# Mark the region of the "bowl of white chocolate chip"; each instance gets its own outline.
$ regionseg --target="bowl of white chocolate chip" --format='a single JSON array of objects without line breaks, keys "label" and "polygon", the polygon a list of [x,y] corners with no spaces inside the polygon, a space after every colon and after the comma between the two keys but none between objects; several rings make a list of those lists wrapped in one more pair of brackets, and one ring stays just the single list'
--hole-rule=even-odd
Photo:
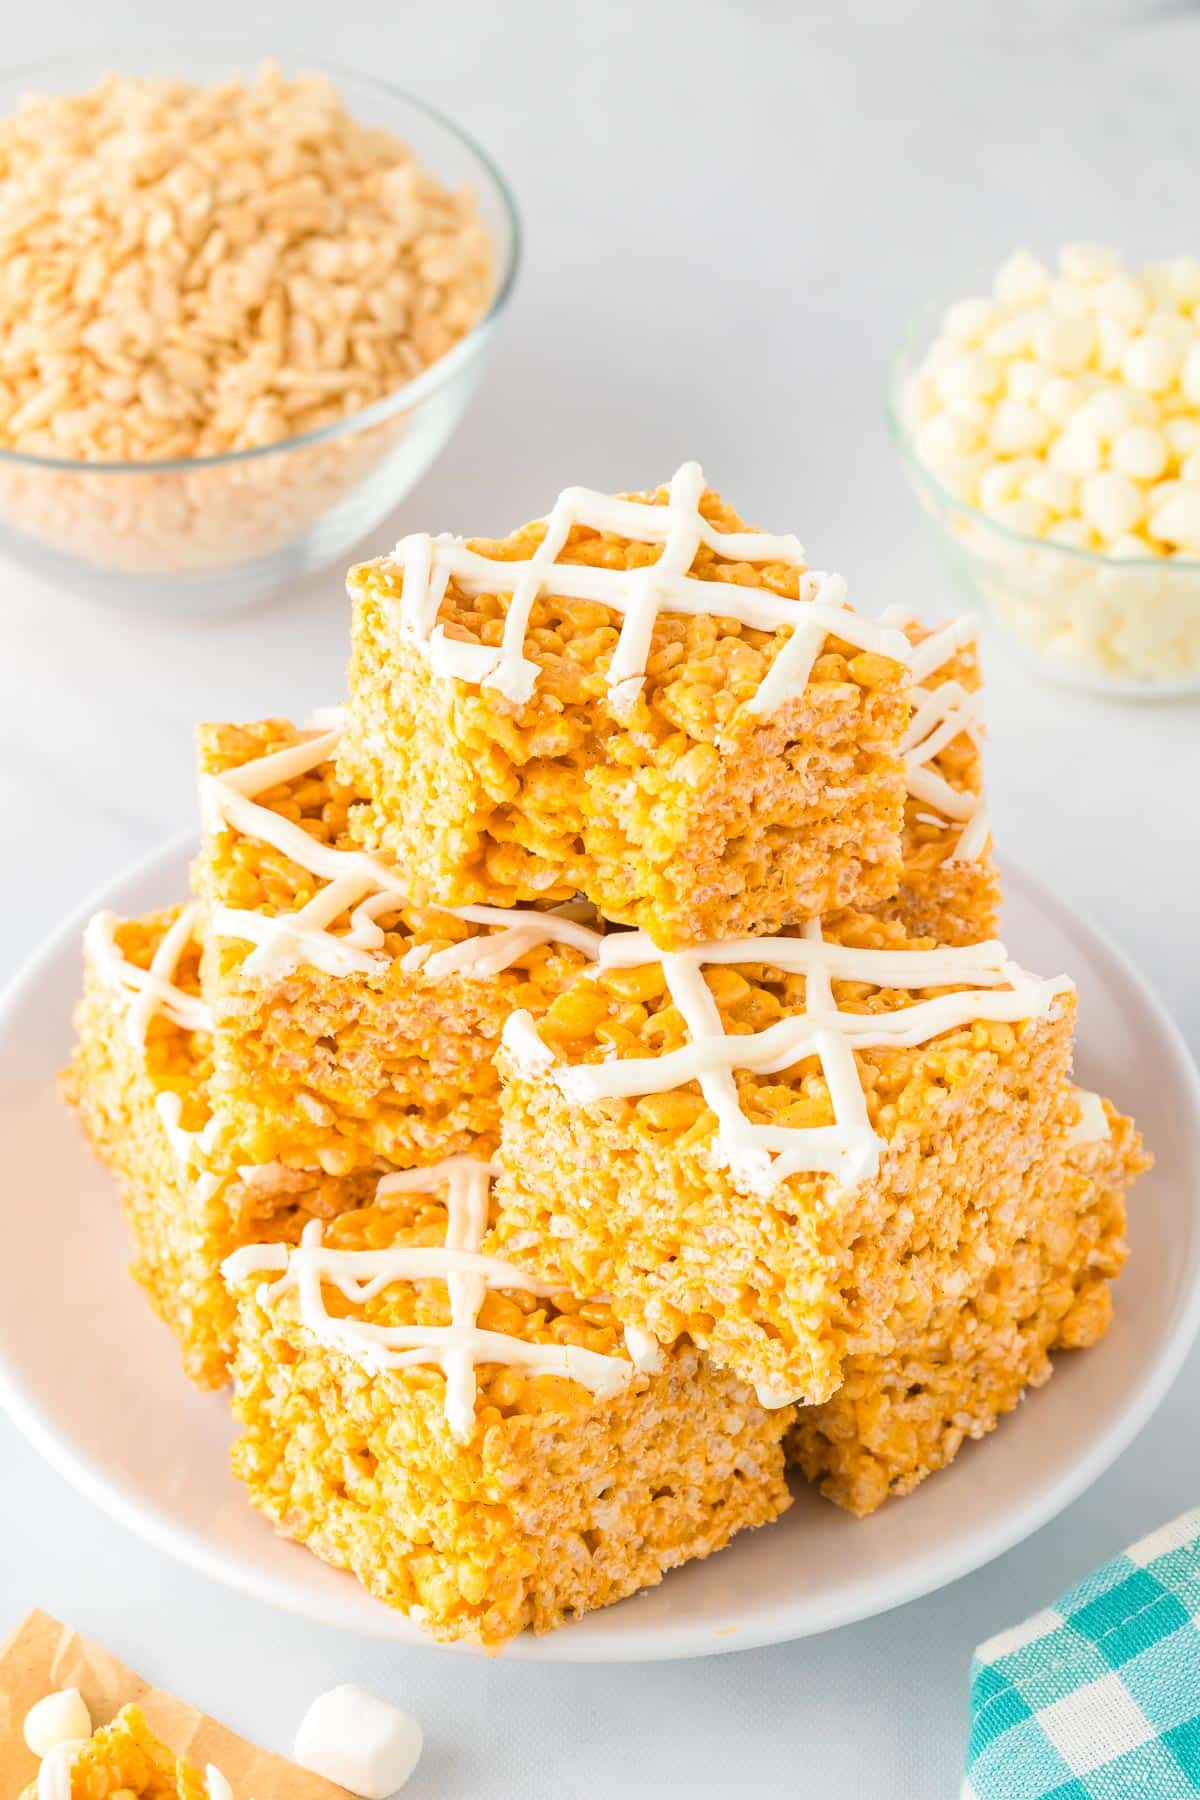
[{"label": "bowl of white chocolate chip", "polygon": [[916,324],[894,365],[888,393],[889,422],[919,500],[933,520],[956,577],[1043,671],[1076,685],[1134,696],[1165,696],[1200,691],[1200,258],[1182,258],[1133,270],[1110,248],[1076,243],[1063,248],[1054,269],[1023,250],[1007,260],[988,290],[927,313]]}]

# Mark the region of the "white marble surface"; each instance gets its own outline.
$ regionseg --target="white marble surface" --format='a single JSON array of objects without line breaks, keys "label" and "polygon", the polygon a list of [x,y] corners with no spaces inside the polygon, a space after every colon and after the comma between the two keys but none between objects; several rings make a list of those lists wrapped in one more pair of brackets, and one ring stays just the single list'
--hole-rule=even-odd
[{"label": "white marble surface", "polygon": [[[799,530],[815,558],[843,569],[864,608],[899,600],[937,615],[953,603],[887,443],[878,405],[885,362],[909,311],[1024,240],[1045,248],[1073,235],[1116,239],[1135,253],[1183,251],[1200,141],[1194,85],[1200,18],[1195,6],[917,0],[726,3],[617,0],[583,10],[543,0],[414,3],[212,0],[185,9],[211,40],[321,53],[409,84],[467,121],[514,179],[529,231],[525,275],[482,395],[453,448],[377,541],[410,527],[499,529],[544,507],[565,479],[619,487],[653,482],[691,454],[762,523]],[[410,1792],[443,1800],[580,1800],[597,1793],[834,1793],[848,1800],[952,1795],[958,1785],[968,1649],[1122,1543],[1199,1497],[1194,1425],[1200,1369],[1195,1360],[1137,1446],[1069,1513],[991,1568],[904,1612],[809,1643],[702,1663],[631,1670],[510,1666],[388,1650],[299,1625],[205,1585],[88,1510],[0,1421],[0,1626],[35,1601],[72,1618],[148,1672],[279,1748],[317,1687],[352,1678],[394,1693],[425,1719],[429,1751]],[[6,825],[0,975],[90,889],[191,817],[190,730],[195,719],[297,712],[338,697],[347,614],[336,570],[253,615],[186,627],[101,613],[0,570],[0,806]],[[1000,843],[1116,936],[1163,991],[1194,1044],[1200,1039],[1195,937],[1200,707],[1109,705],[1032,683],[997,651],[991,659],[992,782]],[[6,19],[5,59],[16,63],[81,41],[134,42],[148,13],[136,0],[45,0]]]}]

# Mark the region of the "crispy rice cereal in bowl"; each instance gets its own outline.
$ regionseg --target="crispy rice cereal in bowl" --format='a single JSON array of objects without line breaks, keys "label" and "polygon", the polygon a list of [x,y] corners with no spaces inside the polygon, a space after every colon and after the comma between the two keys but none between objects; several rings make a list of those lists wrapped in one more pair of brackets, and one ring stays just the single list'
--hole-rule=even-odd
[{"label": "crispy rice cereal in bowl", "polygon": [[34,75],[0,87],[0,520],[6,552],[87,590],[128,603],[161,604],[166,576],[173,610],[232,604],[338,556],[385,515],[443,447],[475,388],[482,351],[515,274],[517,222],[501,179],[468,139],[414,100],[338,71],[287,77],[270,64],[251,75],[217,53],[191,54],[187,82],[150,65],[120,77],[81,56],[50,63]]}]

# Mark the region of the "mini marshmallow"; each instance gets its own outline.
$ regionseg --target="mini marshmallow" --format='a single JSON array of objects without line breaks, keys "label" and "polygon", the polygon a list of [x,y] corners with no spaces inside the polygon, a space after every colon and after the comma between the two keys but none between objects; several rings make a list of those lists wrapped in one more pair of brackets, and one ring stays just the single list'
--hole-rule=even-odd
[{"label": "mini marshmallow", "polygon": [[419,1723],[411,1716],[357,1686],[345,1683],[317,1697],[308,1709],[296,1736],[294,1754],[297,1764],[367,1800],[385,1800],[407,1783],[422,1753],[423,1735]]},{"label": "mini marshmallow", "polygon": [[92,1734],[92,1722],[88,1708],[78,1688],[72,1687],[48,1694],[36,1703],[25,1716],[23,1731],[26,1744],[35,1757],[45,1758],[56,1745],[88,1739]]}]

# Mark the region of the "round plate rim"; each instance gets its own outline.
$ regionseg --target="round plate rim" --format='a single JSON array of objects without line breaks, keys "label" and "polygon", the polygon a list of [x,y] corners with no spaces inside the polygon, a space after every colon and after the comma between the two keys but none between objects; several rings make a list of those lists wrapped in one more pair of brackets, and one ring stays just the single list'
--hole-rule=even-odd
[{"label": "round plate rim", "polygon": [[[535,1638],[527,1632],[504,1648],[505,1658],[538,1662],[621,1663],[685,1660],[795,1641],[872,1618],[924,1597],[985,1566],[1047,1524],[1096,1482],[1147,1424],[1173,1384],[1200,1330],[1200,1230],[1193,1206],[1182,1215],[1189,1220],[1184,1279],[1158,1355],[1139,1388],[1077,1461],[1000,1524],[970,1533],[941,1559],[920,1558],[913,1574],[902,1568],[861,1601],[806,1595],[798,1618],[755,1625],[752,1621],[723,1637],[695,1625],[669,1626],[639,1646],[638,1640],[578,1637],[570,1629]],[[339,1605],[297,1583],[261,1574],[237,1557],[212,1547],[111,1476],[104,1475],[47,1419],[0,1353],[0,1408],[42,1458],[80,1494],[139,1539],[209,1579],[291,1615],[355,1635],[464,1654],[481,1654],[473,1645],[438,1646],[410,1622],[380,1604],[377,1628],[368,1609],[350,1619]],[[1136,993],[1190,1095],[1193,1124],[1200,1122],[1200,1076],[1180,1029],[1151,984],[1110,935],[1020,867],[1005,861],[1001,871],[1006,893],[1021,890],[1025,899],[1065,931],[1085,937]],[[0,1040],[5,1035],[10,1015],[68,947],[74,949],[90,914],[194,848],[197,836],[191,828],[170,838],[100,885],[33,950],[0,993]]]}]

